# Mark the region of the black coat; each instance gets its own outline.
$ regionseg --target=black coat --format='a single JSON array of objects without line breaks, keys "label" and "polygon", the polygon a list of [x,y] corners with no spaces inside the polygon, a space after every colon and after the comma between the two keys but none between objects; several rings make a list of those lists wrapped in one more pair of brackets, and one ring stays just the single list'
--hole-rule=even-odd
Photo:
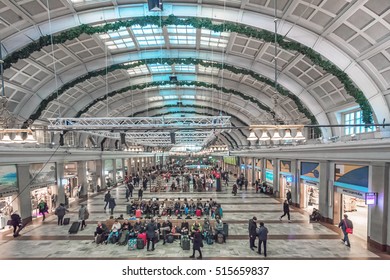
[{"label": "black coat", "polygon": [[193,242],[193,249],[196,250],[200,250],[202,242],[202,237],[200,232],[198,231],[197,230],[194,234],[193,239],[194,237]]},{"label": "black coat", "polygon": [[155,222],[151,222],[147,224],[146,228],[146,232],[147,236],[149,239],[153,239],[155,235],[155,231],[157,230],[157,226]]},{"label": "black coat", "polygon": [[284,201],[283,207],[283,211],[287,213],[288,213],[290,209],[289,208],[289,204],[285,202]]},{"label": "black coat", "polygon": [[254,220],[252,218],[249,222],[249,235],[254,236],[256,236],[256,230],[257,226]]}]

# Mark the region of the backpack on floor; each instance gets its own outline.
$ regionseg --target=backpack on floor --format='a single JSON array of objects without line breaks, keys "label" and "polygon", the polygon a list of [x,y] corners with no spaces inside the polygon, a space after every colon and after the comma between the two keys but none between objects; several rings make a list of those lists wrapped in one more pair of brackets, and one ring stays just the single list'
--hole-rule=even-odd
[{"label": "backpack on floor", "polygon": [[136,250],[137,248],[137,238],[130,238],[128,241],[128,250]]},{"label": "backpack on floor", "polygon": [[125,231],[122,231],[120,238],[118,242],[118,244],[123,246],[127,244],[127,242],[129,231],[127,230],[123,230]]}]

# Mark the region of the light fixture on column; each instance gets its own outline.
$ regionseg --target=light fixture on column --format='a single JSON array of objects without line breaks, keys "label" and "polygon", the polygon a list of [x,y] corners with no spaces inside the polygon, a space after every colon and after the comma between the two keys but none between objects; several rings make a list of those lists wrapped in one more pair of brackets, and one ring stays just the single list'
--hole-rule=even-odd
[{"label": "light fixture on column", "polygon": [[304,140],[306,139],[303,135],[301,130],[298,130],[296,136],[295,134],[294,140],[301,141],[299,140]]},{"label": "light fixture on column", "polygon": [[285,141],[292,141],[294,139],[291,134],[291,130],[287,129],[286,128],[285,133],[282,139]]},{"label": "light fixture on column", "polygon": [[261,141],[269,141],[270,139],[269,135],[268,134],[267,130],[263,130],[261,137],[258,139]]},{"label": "light fixture on column", "polygon": [[258,139],[254,131],[251,131],[250,134],[247,139],[249,141],[254,141],[258,140]]},{"label": "light fixture on column", "polygon": [[278,141],[282,139],[280,135],[278,130],[275,130],[275,131],[272,138],[270,139],[273,141]]}]

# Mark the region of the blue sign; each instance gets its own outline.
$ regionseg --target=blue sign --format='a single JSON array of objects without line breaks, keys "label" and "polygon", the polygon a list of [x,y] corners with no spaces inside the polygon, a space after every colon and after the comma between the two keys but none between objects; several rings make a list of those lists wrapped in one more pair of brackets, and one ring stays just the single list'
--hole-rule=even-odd
[{"label": "blue sign", "polygon": [[292,176],[286,176],[286,182],[288,183],[292,183],[293,179]]},{"label": "blue sign", "polygon": [[272,183],[273,183],[273,172],[271,171],[266,171],[266,181]]},{"label": "blue sign", "polygon": [[377,197],[378,193],[372,192],[368,193],[366,193],[365,196],[365,204],[368,205],[376,205],[377,201]]}]

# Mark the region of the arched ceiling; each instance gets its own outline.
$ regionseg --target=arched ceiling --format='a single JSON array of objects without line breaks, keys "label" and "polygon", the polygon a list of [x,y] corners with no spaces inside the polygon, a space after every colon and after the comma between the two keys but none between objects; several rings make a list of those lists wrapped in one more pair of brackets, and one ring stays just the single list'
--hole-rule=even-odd
[{"label": "arched ceiling", "polygon": [[[270,109],[274,109],[273,97],[279,96],[280,113],[286,115],[287,120],[309,123],[309,118],[298,111],[306,110],[312,114],[317,122],[324,125],[337,123],[336,112],[359,106],[346,84],[339,77],[320,66],[318,61],[313,59],[310,49],[321,55],[321,59],[337,66],[364,95],[374,112],[374,120],[390,119],[390,2],[386,0],[364,0],[360,1],[340,0],[277,0],[278,34],[284,36],[284,42],[299,42],[304,48],[298,50],[279,46],[277,53],[278,71],[278,82],[282,91],[292,93],[289,97],[276,92],[272,84],[260,81],[253,76],[239,71],[248,70],[269,81],[274,81],[274,65],[275,47],[272,40],[246,35],[244,29],[239,29],[234,32],[217,32],[190,26],[166,25],[162,27],[147,25],[142,28],[134,25],[102,33],[77,35],[74,39],[59,43],[55,42],[20,59],[4,71],[5,83],[5,93],[9,98],[9,109],[22,121],[29,119],[40,107],[39,120],[55,116],[74,116],[81,113],[91,116],[114,115],[129,113],[129,108],[145,108],[152,103],[162,106],[170,103],[168,96],[198,105],[206,103],[217,110],[223,107],[228,114],[236,115],[248,124],[264,120],[266,112],[248,100],[254,99]],[[240,1],[200,0],[164,1],[164,10],[161,14],[148,12],[146,1],[128,0],[93,1],[67,0],[0,0],[0,37],[3,46],[2,57],[6,59],[43,35],[61,36],[62,32],[85,24],[96,26],[152,15],[161,15],[160,20],[172,14],[180,18],[197,17],[211,19],[213,24],[233,23],[267,31],[274,32],[274,0],[246,0]],[[191,58],[228,65],[233,69],[223,69],[197,64],[156,65],[145,61],[154,58]],[[174,73],[180,81],[199,82],[217,86],[219,90],[201,87],[164,86],[155,88],[150,83],[167,80]],[[109,67],[133,62],[145,62],[136,68],[107,71]],[[106,73],[85,79],[79,79],[100,70]],[[142,89],[126,90],[129,86],[149,85]],[[123,91],[107,98],[103,97],[122,89]],[[66,90],[61,90],[64,85],[72,85]],[[231,93],[223,92],[223,88]]]}]

